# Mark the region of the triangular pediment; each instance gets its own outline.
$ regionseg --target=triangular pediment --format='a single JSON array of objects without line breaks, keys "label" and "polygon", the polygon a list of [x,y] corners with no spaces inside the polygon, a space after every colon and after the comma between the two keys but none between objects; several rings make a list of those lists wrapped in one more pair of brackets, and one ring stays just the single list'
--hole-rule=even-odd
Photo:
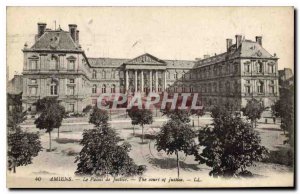
[{"label": "triangular pediment", "polygon": [[160,59],[159,59],[156,57],[147,53],[146,53],[126,62],[124,63],[126,64],[133,65],[137,64],[135,65],[166,65],[166,62]]}]

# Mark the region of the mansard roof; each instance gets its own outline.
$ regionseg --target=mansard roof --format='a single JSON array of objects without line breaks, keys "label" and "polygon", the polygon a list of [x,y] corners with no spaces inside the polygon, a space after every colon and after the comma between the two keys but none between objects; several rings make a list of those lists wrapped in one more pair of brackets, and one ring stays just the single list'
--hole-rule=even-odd
[{"label": "mansard roof", "polygon": [[208,65],[213,64],[230,59],[239,58],[239,57],[252,59],[250,58],[260,59],[258,58],[265,59],[269,58],[272,59],[278,59],[274,56],[273,56],[262,47],[261,45],[254,41],[248,40],[243,40],[240,45],[239,48],[236,48],[236,44],[232,45],[229,49],[229,51],[203,59],[197,61],[197,66]]},{"label": "mansard roof", "polygon": [[42,36],[38,39],[36,41],[32,47],[29,49],[34,50],[53,50],[72,51],[80,51],[79,45],[75,43],[71,37],[69,32],[61,30],[46,30]]},{"label": "mansard roof", "polygon": [[128,61],[130,59],[114,58],[88,58],[89,63],[91,66],[92,67],[116,67],[116,68],[121,66],[124,62]]},{"label": "mansard roof", "polygon": [[167,68],[182,68],[186,69],[193,68],[195,64],[195,61],[189,60],[165,60],[165,61],[167,64]]},{"label": "mansard roof", "polygon": [[240,53],[240,57],[260,58],[272,58],[273,56],[268,52],[259,44],[256,42],[248,40],[244,40],[246,41],[243,41],[239,49]]}]

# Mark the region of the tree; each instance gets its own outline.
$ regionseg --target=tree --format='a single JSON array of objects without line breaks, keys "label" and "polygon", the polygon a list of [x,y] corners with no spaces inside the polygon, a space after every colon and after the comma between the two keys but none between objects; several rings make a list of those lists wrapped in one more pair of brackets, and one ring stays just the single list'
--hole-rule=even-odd
[{"label": "tree", "polygon": [[140,125],[142,128],[142,144],[144,141],[144,125],[151,124],[153,123],[153,115],[151,111],[152,110],[146,109],[142,109],[134,108],[133,110],[128,112],[129,115],[132,121],[132,125]]},{"label": "tree", "polygon": [[65,116],[66,112],[64,107],[58,103],[57,97],[44,97],[44,98],[37,100],[36,104],[35,102],[37,113],[41,114],[44,112],[49,111],[47,110],[51,107],[52,109],[54,105],[57,114],[58,114],[56,118],[57,118],[56,125],[53,127],[58,129],[58,133],[57,134],[59,139],[59,129],[61,125],[62,121]]},{"label": "tree", "polygon": [[260,120],[262,112],[266,109],[263,106],[257,99],[253,98],[249,101],[248,101],[245,107],[241,109],[244,115],[251,121],[252,127],[252,128],[256,127],[256,122],[258,118]]},{"label": "tree", "polygon": [[22,110],[22,106],[14,106],[11,111],[8,111],[8,123],[7,121],[8,133],[7,139],[8,147],[7,152],[8,162],[8,166],[9,170],[13,170],[14,173],[16,173],[16,167],[31,164],[33,157],[37,156],[42,149],[38,134],[23,132],[19,126],[26,118],[26,112]]},{"label": "tree", "polygon": [[39,116],[34,122],[37,128],[41,130],[45,129],[47,134],[48,132],[49,134],[49,150],[51,153],[51,132],[52,132],[54,128],[59,128],[61,125],[63,118],[62,114],[64,114],[60,111],[64,110],[64,107],[63,107],[57,103],[55,103],[48,107],[47,108],[42,110],[42,112]]},{"label": "tree", "polygon": [[96,106],[93,108],[93,112],[90,114],[89,123],[94,124],[98,129],[101,126],[106,125],[108,123],[109,117],[107,111],[100,109]]},{"label": "tree", "polygon": [[[84,130],[83,134],[83,138],[80,143],[83,147],[80,153],[76,158],[75,162],[78,162],[77,167],[75,174],[80,175],[91,175],[102,176],[106,175],[119,176],[126,176],[141,175],[145,170],[145,166],[139,166],[134,163],[133,159],[129,157],[128,153],[131,149],[131,145],[127,143],[120,144],[120,138],[116,134],[113,129],[111,129],[108,123],[104,121],[99,124],[99,122],[95,122],[97,125],[94,129]],[[92,115],[95,116],[96,114]]]},{"label": "tree", "polygon": [[290,85],[292,86],[281,88],[280,98],[272,107],[272,112],[276,117],[280,117],[281,119],[281,128],[284,132],[284,134],[287,130],[288,134],[287,133],[288,140],[284,143],[289,143],[293,148],[294,144],[294,116],[295,118],[294,111],[294,85]]},{"label": "tree", "polygon": [[174,120],[178,120],[185,123],[189,123],[190,121],[191,112],[187,110],[179,109],[169,109],[165,108],[167,109],[161,110],[162,114],[168,116],[169,118]]},{"label": "tree", "polygon": [[260,145],[261,140],[257,132],[253,130],[249,124],[245,122],[239,117],[234,116],[234,113],[223,107],[215,107],[212,111],[213,122],[212,127],[207,126],[199,132],[198,138],[199,142],[199,147],[203,146],[204,148],[200,154],[198,150],[194,152],[195,158],[200,163],[204,163],[213,169],[208,174],[215,177],[222,176],[226,177],[251,175],[251,172],[247,171],[246,168],[252,165],[255,161],[259,161],[266,157],[268,152],[266,148]]},{"label": "tree", "polygon": [[7,126],[8,126],[10,130],[16,130],[20,124],[26,120],[26,113],[27,115],[26,111],[22,111],[22,106],[14,106],[11,111],[8,111],[7,120]]},{"label": "tree", "polygon": [[10,171],[12,169],[15,174],[16,172],[16,167],[31,164],[34,156],[35,158],[42,149],[41,143],[39,139],[39,135],[34,133],[23,132],[18,126],[16,130],[17,131],[8,134],[7,140],[8,142],[8,150],[7,154],[8,158],[8,165]]},{"label": "tree", "polygon": [[45,97],[41,99],[36,100],[38,101],[33,104],[36,106],[36,111],[39,113],[41,113],[46,110],[54,104],[58,104],[59,102],[58,103],[58,98],[56,97]]},{"label": "tree", "polygon": [[164,151],[169,155],[174,153],[176,154],[177,162],[177,173],[179,179],[179,161],[178,152],[183,151],[186,155],[191,154],[192,149],[195,144],[193,139],[196,137],[196,134],[192,129],[190,125],[180,120],[171,119],[166,123],[165,123],[161,129],[161,131],[157,134],[156,141],[157,150],[159,151],[163,150]]},{"label": "tree", "polygon": [[131,123],[133,127],[133,136],[135,136],[135,125],[139,124],[138,123],[135,119],[135,118],[134,114],[137,109],[136,105],[135,107],[134,105],[131,109],[127,109],[126,111],[131,120]]}]

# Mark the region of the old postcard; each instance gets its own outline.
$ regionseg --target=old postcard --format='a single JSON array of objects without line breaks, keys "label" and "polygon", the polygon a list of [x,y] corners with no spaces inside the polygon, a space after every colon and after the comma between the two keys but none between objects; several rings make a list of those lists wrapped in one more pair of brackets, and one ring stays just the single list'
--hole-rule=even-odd
[{"label": "old postcard", "polygon": [[294,187],[294,146],[295,142],[294,131],[294,7],[7,7],[7,86],[6,90],[7,100],[7,170],[7,188],[197,188]]}]

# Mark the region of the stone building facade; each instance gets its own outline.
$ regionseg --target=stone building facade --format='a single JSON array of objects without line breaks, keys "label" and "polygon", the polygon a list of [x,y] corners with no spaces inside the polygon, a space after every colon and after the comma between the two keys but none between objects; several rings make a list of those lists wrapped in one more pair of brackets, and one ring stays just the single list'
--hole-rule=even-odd
[{"label": "stone building facade", "polygon": [[262,47],[262,37],[256,37],[256,41],[245,40],[240,36],[236,35],[236,44],[232,44],[232,39],[227,39],[227,52],[212,57],[206,56],[202,59],[198,59],[194,61],[184,60],[163,60],[147,53],[132,59],[102,58],[88,58],[79,43],[79,31],[76,24],[69,24],[69,31],[65,31],[60,28],[53,30],[47,29],[45,23],[38,23],[38,32],[35,38],[35,43],[30,47],[24,44],[23,92],[22,101],[25,109],[33,111],[35,108],[33,104],[36,100],[48,96],[57,96],[68,112],[81,112],[87,105],[96,104],[98,96],[102,93],[122,93],[133,94],[140,91],[145,95],[151,91],[160,92],[177,93],[191,92],[200,94],[204,106],[208,106],[229,101],[235,104],[237,109],[245,105],[247,101],[253,97],[260,99],[265,106],[270,106],[278,97],[278,82],[277,57],[270,54]]}]

